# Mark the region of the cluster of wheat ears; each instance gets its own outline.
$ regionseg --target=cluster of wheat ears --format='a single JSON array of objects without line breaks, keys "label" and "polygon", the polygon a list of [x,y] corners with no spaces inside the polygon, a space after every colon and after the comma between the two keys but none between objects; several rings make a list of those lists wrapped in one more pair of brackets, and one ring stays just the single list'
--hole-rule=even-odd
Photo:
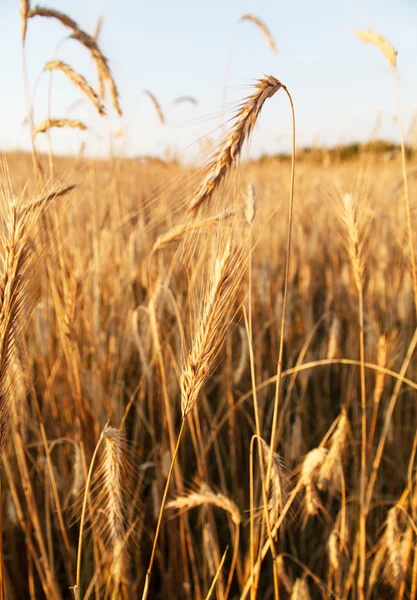
[{"label": "cluster of wheat ears", "polygon": [[[415,348],[417,344],[417,286],[412,209],[416,199],[415,169],[407,164],[400,103],[401,154],[394,162],[381,164],[369,154],[357,162],[322,165],[295,162],[295,112],[289,89],[274,76],[263,76],[240,105],[226,133],[201,169],[171,163],[146,164],[118,156],[104,160],[70,159],[42,155],[37,148],[37,137],[61,126],[89,131],[82,121],[51,115],[35,124],[28,86],[27,121],[31,130],[32,154],[9,153],[0,173],[3,201],[0,312],[0,440],[2,454],[0,588],[1,598],[197,599],[417,598],[417,429]],[[117,87],[99,40],[101,23],[91,36],[66,14],[21,0],[22,56],[35,17],[58,22],[93,59],[98,74],[98,91],[73,67],[56,58],[45,65],[44,72],[59,72],[89,100],[101,118],[106,114],[106,86],[114,110],[122,114]],[[266,100],[279,93],[287,96],[292,116],[292,162],[239,163]],[[356,36],[377,46],[391,64],[398,91],[397,54],[386,40],[371,31],[358,31]],[[265,24],[253,15],[242,15],[260,29],[274,53],[277,47]],[[156,97],[146,90],[162,122],[165,118]],[[185,96],[175,101],[197,102]]]}]

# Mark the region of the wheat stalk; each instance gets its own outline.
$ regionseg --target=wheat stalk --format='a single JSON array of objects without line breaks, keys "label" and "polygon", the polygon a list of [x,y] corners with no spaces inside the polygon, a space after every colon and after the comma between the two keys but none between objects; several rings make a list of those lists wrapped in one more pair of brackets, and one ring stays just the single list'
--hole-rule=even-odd
[{"label": "wheat stalk", "polygon": [[247,191],[245,197],[245,201],[244,210],[245,218],[248,224],[251,226],[255,218],[257,205],[256,200],[256,192],[254,184],[249,183],[247,187]]},{"label": "wheat stalk", "polygon": [[106,115],[105,109],[97,94],[82,75],[75,71],[67,64],[59,60],[48,61],[44,68],[44,71],[58,70],[65,74],[68,78],[92,103],[95,107],[99,115]]},{"label": "wheat stalk", "polygon": [[40,133],[46,133],[49,129],[54,128],[58,128],[67,127],[84,131],[87,129],[86,125],[79,120],[63,119],[50,118],[43,121],[37,126],[33,128],[32,135],[34,136]]},{"label": "wheat stalk", "polygon": [[214,192],[225,178],[231,168],[239,159],[244,142],[250,137],[265,101],[270,98],[281,88],[286,89],[276,78],[270,75],[259,80],[255,86],[255,92],[243,102],[234,119],[234,123],[205,168],[205,175],[201,183],[192,196],[190,202],[190,210],[194,211],[204,202],[209,201]]},{"label": "wheat stalk", "polygon": [[263,21],[254,15],[247,13],[240,17],[239,21],[248,21],[252,22],[255,26],[259,28],[259,29],[266,39],[270,47],[274,54],[277,54],[277,49],[276,44],[269,30]]},{"label": "wheat stalk", "polygon": [[165,122],[165,118],[163,112],[159,103],[157,99],[154,94],[150,91],[148,90],[144,90],[144,94],[146,94],[150,99],[157,113],[159,119],[162,124],[166,123]]}]

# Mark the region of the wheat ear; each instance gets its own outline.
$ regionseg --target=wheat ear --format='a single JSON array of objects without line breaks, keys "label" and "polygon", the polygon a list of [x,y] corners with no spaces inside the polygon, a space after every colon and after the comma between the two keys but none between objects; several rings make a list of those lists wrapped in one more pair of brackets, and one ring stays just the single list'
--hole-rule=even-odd
[{"label": "wheat ear", "polygon": [[27,13],[27,18],[32,18],[37,16],[56,19],[64,26],[72,31],[71,37],[76,40],[82,45],[89,50],[96,64],[99,80],[101,97],[104,97],[104,81],[107,81],[113,105],[117,112],[121,116],[122,112],[119,101],[119,96],[117,87],[109,67],[108,60],[102,52],[96,40],[81,29],[76,22],[64,13],[46,7],[36,6]]},{"label": "wheat ear", "polygon": [[64,119],[59,119],[51,118],[43,121],[37,126],[33,128],[32,135],[34,136],[40,133],[46,133],[49,129],[54,128],[58,128],[67,127],[80,130],[84,132],[87,128],[85,124],[78,120]]},{"label": "wheat ear", "polygon": [[265,101],[270,98],[281,88],[286,89],[284,85],[271,75],[257,81],[255,92],[243,102],[234,119],[234,123],[224,139],[220,143],[219,147],[204,170],[205,175],[200,185],[190,199],[190,210],[195,211],[203,202],[207,202],[225,178],[231,168],[239,159],[244,142],[250,137]]},{"label": "wheat ear", "polygon": [[157,99],[154,94],[150,91],[148,90],[144,90],[144,94],[148,96],[150,99],[157,113],[159,119],[162,124],[166,123],[165,122],[165,118],[163,112],[159,103]]},{"label": "wheat ear", "polygon": [[253,23],[257,27],[258,27],[261,32],[264,36],[267,42],[274,54],[277,54],[277,49],[276,44],[269,30],[264,22],[253,14],[246,13],[240,17],[239,21],[249,21]]},{"label": "wheat ear", "polygon": [[209,284],[208,292],[198,320],[191,348],[184,365],[181,377],[181,406],[183,418],[187,416],[194,406],[201,388],[208,379],[215,365],[216,359],[220,350],[226,330],[229,324],[228,319],[232,306],[232,302],[239,286],[243,274],[242,263],[241,259],[232,248],[232,244],[228,241],[223,252],[215,261],[212,278]]},{"label": "wheat ear", "polygon": [[393,48],[386,38],[374,32],[370,29],[366,30],[359,30],[355,31],[355,35],[363,42],[367,43],[371,43],[378,47],[379,49],[394,68],[396,68],[397,51]]},{"label": "wheat ear", "polygon": [[44,71],[58,70],[65,74],[70,81],[90,100],[95,107],[99,115],[105,115],[105,109],[97,94],[82,75],[72,69],[69,65],[62,61],[58,60],[48,61],[44,68]]},{"label": "wheat ear", "polygon": [[186,103],[184,102],[190,103],[194,105],[197,105],[198,103],[197,99],[191,96],[182,96],[175,99],[174,99],[172,103],[175,104]]},{"label": "wheat ear", "polygon": [[196,221],[177,225],[168,231],[160,235],[157,239],[151,251],[155,252],[164,248],[173,242],[182,240],[187,234],[194,232],[203,231],[219,224],[224,220],[229,218],[236,214],[236,210],[228,210],[217,215]]}]

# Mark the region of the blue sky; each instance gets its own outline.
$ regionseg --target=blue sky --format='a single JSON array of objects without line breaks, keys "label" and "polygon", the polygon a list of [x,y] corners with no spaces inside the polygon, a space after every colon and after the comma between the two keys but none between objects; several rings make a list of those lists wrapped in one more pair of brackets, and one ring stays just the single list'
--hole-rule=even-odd
[{"label": "blue sky", "polygon": [[[116,146],[136,155],[149,153],[162,155],[168,149],[196,153],[200,146],[194,142],[216,130],[224,119],[231,116],[233,103],[248,94],[251,82],[265,73],[274,75],[287,85],[293,96],[297,115],[297,142],[299,146],[315,143],[332,144],[368,138],[379,112],[382,120],[380,136],[396,140],[398,127],[394,121],[397,111],[394,82],[384,58],[375,47],[360,43],[351,32],[369,27],[387,37],[397,50],[406,131],[417,107],[417,81],[415,60],[417,56],[417,0],[294,0],[282,3],[275,0],[118,0],[50,0],[49,6],[67,13],[85,30],[92,32],[98,17],[102,14],[104,21],[100,40],[119,87],[124,115],[121,123],[111,111],[107,120],[101,120],[85,102],[66,112],[79,96],[61,74],[54,75],[51,116],[60,117],[66,115],[87,121],[91,131],[87,134],[60,130],[53,134],[53,147],[56,152],[76,152],[82,141],[86,141],[90,153],[105,154],[109,148],[109,132],[124,127],[128,134],[127,139],[114,142]],[[23,84],[18,0],[3,0],[0,9],[0,54],[3,60],[0,72],[1,110],[0,149],[29,147],[28,130],[22,125],[25,115],[25,100]],[[34,102],[36,123],[48,117],[48,75],[37,78],[45,62],[57,56],[81,72],[96,86],[95,71],[88,54],[73,41],[65,39],[69,32],[53,20],[36,18],[29,23],[26,51],[31,93]],[[251,154],[287,150],[290,143],[290,119],[286,98],[279,95],[267,102],[251,144]],[[273,55],[257,28],[249,22],[236,23],[246,11],[255,14],[267,24],[278,46],[278,56]],[[142,92],[149,88],[158,99],[166,115],[167,125],[161,125],[149,100]],[[172,104],[173,98],[190,94],[199,100],[198,106]],[[227,84],[227,110],[223,109],[225,80]],[[45,140],[40,140],[40,148],[46,148]]]}]

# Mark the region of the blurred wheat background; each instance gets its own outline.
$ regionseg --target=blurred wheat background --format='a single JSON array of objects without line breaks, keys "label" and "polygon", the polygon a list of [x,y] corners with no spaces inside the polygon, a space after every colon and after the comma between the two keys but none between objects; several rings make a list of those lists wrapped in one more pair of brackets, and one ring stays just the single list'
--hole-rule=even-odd
[{"label": "blurred wheat background", "polygon": [[[70,128],[89,134],[89,123],[38,106],[35,113],[27,87],[27,116],[32,152],[8,151],[2,160],[2,271],[0,291],[1,597],[11,599],[204,599],[417,598],[417,423],[415,350],[417,343],[417,288],[414,233],[417,196],[417,155],[412,143],[415,128],[403,124],[396,52],[389,41],[369,29],[356,31],[357,43],[369,43],[391,69],[386,89],[398,92],[397,141],[384,142],[375,130],[365,142],[328,148],[320,144],[295,152],[296,117],[288,123],[294,143],[281,155],[249,159],[245,151],[265,103],[294,102],[284,82],[262,72],[221,129],[217,143],[201,141],[199,163],[182,161],[180,156],[136,158],[114,148],[124,130],[114,132],[107,158],[90,157],[81,143],[77,156],[56,156],[51,131]],[[44,65],[44,76],[54,73],[51,88],[64,76],[104,120],[110,110],[121,114],[123,103],[110,57],[100,40],[101,20],[90,34],[67,13],[21,1],[22,76],[27,84],[28,28],[34,40],[38,21],[56,22],[85,50],[97,73],[89,82],[79,67],[53,57]],[[236,19],[249,22],[271,52],[278,52],[273,34],[258,16],[247,12]],[[166,119],[163,108],[152,90],[142,91],[162,124]],[[185,94],[174,100],[192,108],[199,100]],[[38,142],[46,135],[47,151]]]}]

